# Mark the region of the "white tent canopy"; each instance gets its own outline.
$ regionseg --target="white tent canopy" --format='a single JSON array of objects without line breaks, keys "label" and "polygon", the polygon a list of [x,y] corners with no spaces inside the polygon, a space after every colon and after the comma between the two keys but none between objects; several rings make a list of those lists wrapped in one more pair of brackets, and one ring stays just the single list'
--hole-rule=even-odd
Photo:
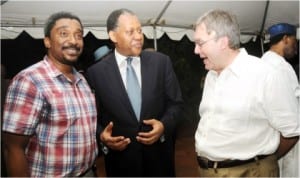
[{"label": "white tent canopy", "polygon": [[236,14],[240,24],[242,38],[241,42],[245,42],[251,39],[256,39],[257,35],[264,36],[267,28],[274,23],[283,22],[290,23],[299,26],[299,1],[269,1],[265,0],[259,1],[229,1],[225,0],[213,1],[201,1],[175,0],[171,1],[161,0],[144,1],[140,0],[120,0],[76,1],[72,0],[56,1],[52,0],[44,1],[21,1],[10,0],[6,1],[1,1],[1,39],[14,39],[23,31],[25,31],[35,38],[44,38],[43,27],[44,23],[50,14],[60,11],[68,11],[74,13],[80,17],[85,28],[85,33],[92,32],[98,39],[107,39],[106,24],[106,19],[110,12],[119,8],[128,8],[137,14],[140,19],[143,26],[143,31],[146,37],[150,39],[159,39],[165,32],[172,40],[180,40],[185,34],[192,42],[193,38],[193,25],[199,16],[208,10],[217,8],[222,9],[229,10]]}]

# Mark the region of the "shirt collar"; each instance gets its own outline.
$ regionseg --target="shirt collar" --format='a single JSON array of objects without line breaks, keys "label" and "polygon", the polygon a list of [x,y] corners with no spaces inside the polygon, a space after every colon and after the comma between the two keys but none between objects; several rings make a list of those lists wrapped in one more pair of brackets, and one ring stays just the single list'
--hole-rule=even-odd
[{"label": "shirt collar", "polygon": [[[53,63],[48,57],[49,56],[45,55],[43,60],[49,71],[49,75],[55,78],[55,77],[60,78],[58,77],[63,77],[67,80],[68,80],[63,74],[62,72],[57,69]],[[73,71],[75,78],[76,78],[75,83],[77,83],[84,78],[83,77],[83,76],[78,73],[80,72],[76,72],[78,71],[73,67]]]},{"label": "shirt collar", "polygon": [[[115,49],[115,55],[118,66],[125,65],[127,64],[126,58],[127,60],[128,56],[124,56],[121,54]],[[138,57],[134,56],[132,61],[133,64],[136,64],[140,62],[140,57]]]},{"label": "shirt collar", "polygon": [[57,77],[61,75],[63,75],[62,72],[57,69],[52,62],[48,57],[47,55],[45,56],[44,57],[44,62],[47,67],[47,69],[48,69],[51,76],[53,77]]},{"label": "shirt collar", "polygon": [[271,56],[270,60],[267,60],[272,64],[276,64],[274,65],[278,64],[276,65],[280,64],[285,63],[287,62],[284,57],[283,57],[277,53],[273,51],[270,50],[266,52],[265,55],[267,55]]},{"label": "shirt collar", "polygon": [[246,50],[244,48],[240,48],[239,51],[240,51],[233,61],[228,67],[227,70],[231,71],[234,75],[238,77],[243,71],[243,58],[247,58],[248,54]]}]

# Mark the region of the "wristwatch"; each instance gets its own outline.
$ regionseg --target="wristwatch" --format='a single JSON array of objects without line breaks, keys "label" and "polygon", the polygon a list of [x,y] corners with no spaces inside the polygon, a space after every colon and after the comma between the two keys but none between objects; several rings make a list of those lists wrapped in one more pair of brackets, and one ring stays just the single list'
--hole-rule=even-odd
[{"label": "wristwatch", "polygon": [[105,156],[106,155],[109,153],[109,148],[102,142],[100,142],[101,149]]},{"label": "wristwatch", "polygon": [[163,143],[165,140],[165,135],[162,135],[160,138],[160,142]]}]

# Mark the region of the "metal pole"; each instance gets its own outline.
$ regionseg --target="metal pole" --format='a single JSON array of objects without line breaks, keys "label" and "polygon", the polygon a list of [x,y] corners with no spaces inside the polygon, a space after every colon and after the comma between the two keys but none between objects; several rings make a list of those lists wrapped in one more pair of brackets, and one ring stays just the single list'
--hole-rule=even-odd
[{"label": "metal pole", "polygon": [[153,34],[154,44],[154,48],[157,52],[157,38],[156,29],[156,25],[159,25],[159,22],[161,18],[167,9],[170,4],[171,4],[172,0],[169,0],[166,4],[163,9],[158,16],[155,21],[153,25]]},{"label": "metal pole", "polygon": [[262,53],[263,56],[264,53],[264,45],[263,47],[264,43],[264,40],[261,36],[260,41]]},{"label": "metal pole", "polygon": [[153,29],[153,33],[154,47],[155,51],[157,51],[157,36],[156,31],[156,27],[154,24]]},{"label": "metal pole", "polygon": [[259,33],[260,36],[262,55],[264,54],[263,40],[264,38],[264,30],[267,14],[269,9],[269,5],[270,1],[268,0],[266,3],[264,14],[263,20],[260,31],[260,35]]}]

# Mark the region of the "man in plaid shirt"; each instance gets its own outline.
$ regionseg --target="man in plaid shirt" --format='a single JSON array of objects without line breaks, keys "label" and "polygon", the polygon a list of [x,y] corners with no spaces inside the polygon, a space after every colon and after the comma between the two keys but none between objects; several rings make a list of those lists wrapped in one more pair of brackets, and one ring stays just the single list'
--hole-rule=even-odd
[{"label": "man in plaid shirt", "polygon": [[59,12],[51,16],[46,23],[44,43],[47,49],[47,54],[43,60],[22,71],[14,77],[9,87],[5,103],[3,119],[3,134],[6,162],[9,176],[46,177],[81,176],[88,172],[93,165],[98,152],[96,141],[96,107],[94,95],[83,76],[73,67],[82,52],[83,46],[83,27],[79,18],[67,12]]}]

